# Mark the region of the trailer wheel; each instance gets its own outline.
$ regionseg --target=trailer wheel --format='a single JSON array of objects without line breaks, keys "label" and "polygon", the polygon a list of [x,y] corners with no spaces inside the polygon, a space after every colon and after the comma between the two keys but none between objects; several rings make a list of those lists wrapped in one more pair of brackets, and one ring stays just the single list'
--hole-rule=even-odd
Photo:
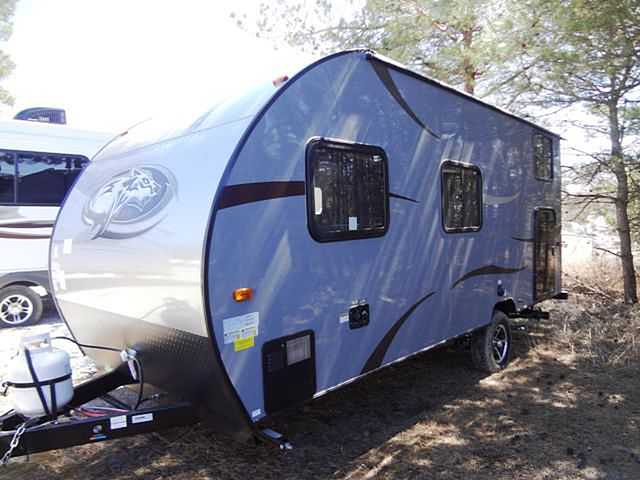
[{"label": "trailer wheel", "polygon": [[512,338],[511,331],[507,316],[503,312],[495,310],[494,312],[491,324],[479,331],[474,337],[471,344],[471,353],[473,364],[478,369],[490,373],[494,373],[505,368],[509,362],[510,358],[512,343]]},{"label": "trailer wheel", "polygon": [[0,291],[0,327],[14,327],[30,325],[37,323],[41,318],[43,310],[43,305],[40,296],[30,288],[26,286],[17,285],[5,288]]}]

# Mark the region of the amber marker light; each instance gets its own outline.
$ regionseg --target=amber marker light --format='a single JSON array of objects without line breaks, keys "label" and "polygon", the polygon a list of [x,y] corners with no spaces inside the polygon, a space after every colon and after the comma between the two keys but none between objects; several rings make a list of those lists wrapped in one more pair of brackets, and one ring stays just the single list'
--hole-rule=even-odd
[{"label": "amber marker light", "polygon": [[233,297],[235,301],[240,302],[246,301],[251,299],[253,295],[253,292],[251,288],[237,288],[239,289],[235,289],[233,293]]}]

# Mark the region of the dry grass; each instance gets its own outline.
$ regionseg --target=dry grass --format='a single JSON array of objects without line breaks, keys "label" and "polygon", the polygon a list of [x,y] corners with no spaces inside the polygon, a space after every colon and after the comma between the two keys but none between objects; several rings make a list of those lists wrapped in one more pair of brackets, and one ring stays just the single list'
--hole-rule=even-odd
[{"label": "dry grass", "polygon": [[623,289],[619,262],[605,256],[591,263],[575,266],[565,271],[565,285],[574,295],[574,301],[563,306],[559,304],[555,310],[555,322],[558,333],[554,338],[559,342],[558,347],[567,348],[573,353],[579,354],[582,359],[588,360],[595,366],[627,366],[640,363],[640,311],[637,306],[626,305],[622,303]]}]

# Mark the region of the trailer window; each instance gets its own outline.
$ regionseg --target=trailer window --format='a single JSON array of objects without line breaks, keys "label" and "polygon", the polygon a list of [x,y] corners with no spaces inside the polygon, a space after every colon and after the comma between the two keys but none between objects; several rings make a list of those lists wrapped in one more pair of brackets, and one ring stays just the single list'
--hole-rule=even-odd
[{"label": "trailer window", "polygon": [[0,152],[0,203],[15,203],[15,165],[14,154],[7,152]]},{"label": "trailer window", "polygon": [[85,157],[49,154],[18,152],[17,157],[18,166],[17,171],[17,203],[29,205],[46,205],[59,206],[81,171],[89,161]]},{"label": "trailer window", "polygon": [[318,241],[332,241],[381,236],[386,232],[388,225],[387,157],[383,149],[374,146],[323,140],[313,140],[307,147],[307,187],[308,224],[311,235]]},{"label": "trailer window", "polygon": [[552,143],[551,139],[547,136],[542,134],[534,134],[533,147],[534,147],[535,175],[538,180],[552,180],[552,160],[553,158]]},{"label": "trailer window", "polygon": [[482,220],[482,181],[479,167],[465,165],[452,162],[445,162],[442,166],[442,173],[443,203],[442,207],[443,213],[443,225],[446,232],[457,232],[476,231],[480,229]]}]

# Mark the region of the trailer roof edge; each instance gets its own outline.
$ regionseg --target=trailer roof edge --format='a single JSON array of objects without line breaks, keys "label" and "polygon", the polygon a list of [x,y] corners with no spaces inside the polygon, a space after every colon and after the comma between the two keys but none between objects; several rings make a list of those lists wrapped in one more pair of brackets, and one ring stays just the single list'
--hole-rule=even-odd
[{"label": "trailer roof edge", "polygon": [[358,51],[364,54],[369,59],[373,59],[383,63],[397,70],[416,78],[438,86],[458,95],[510,117],[515,119],[560,139],[565,140],[562,136],[550,130],[505,109],[485,101],[477,97],[445,83],[430,77],[390,58],[380,54],[373,49],[354,49],[350,51],[356,52]]}]

